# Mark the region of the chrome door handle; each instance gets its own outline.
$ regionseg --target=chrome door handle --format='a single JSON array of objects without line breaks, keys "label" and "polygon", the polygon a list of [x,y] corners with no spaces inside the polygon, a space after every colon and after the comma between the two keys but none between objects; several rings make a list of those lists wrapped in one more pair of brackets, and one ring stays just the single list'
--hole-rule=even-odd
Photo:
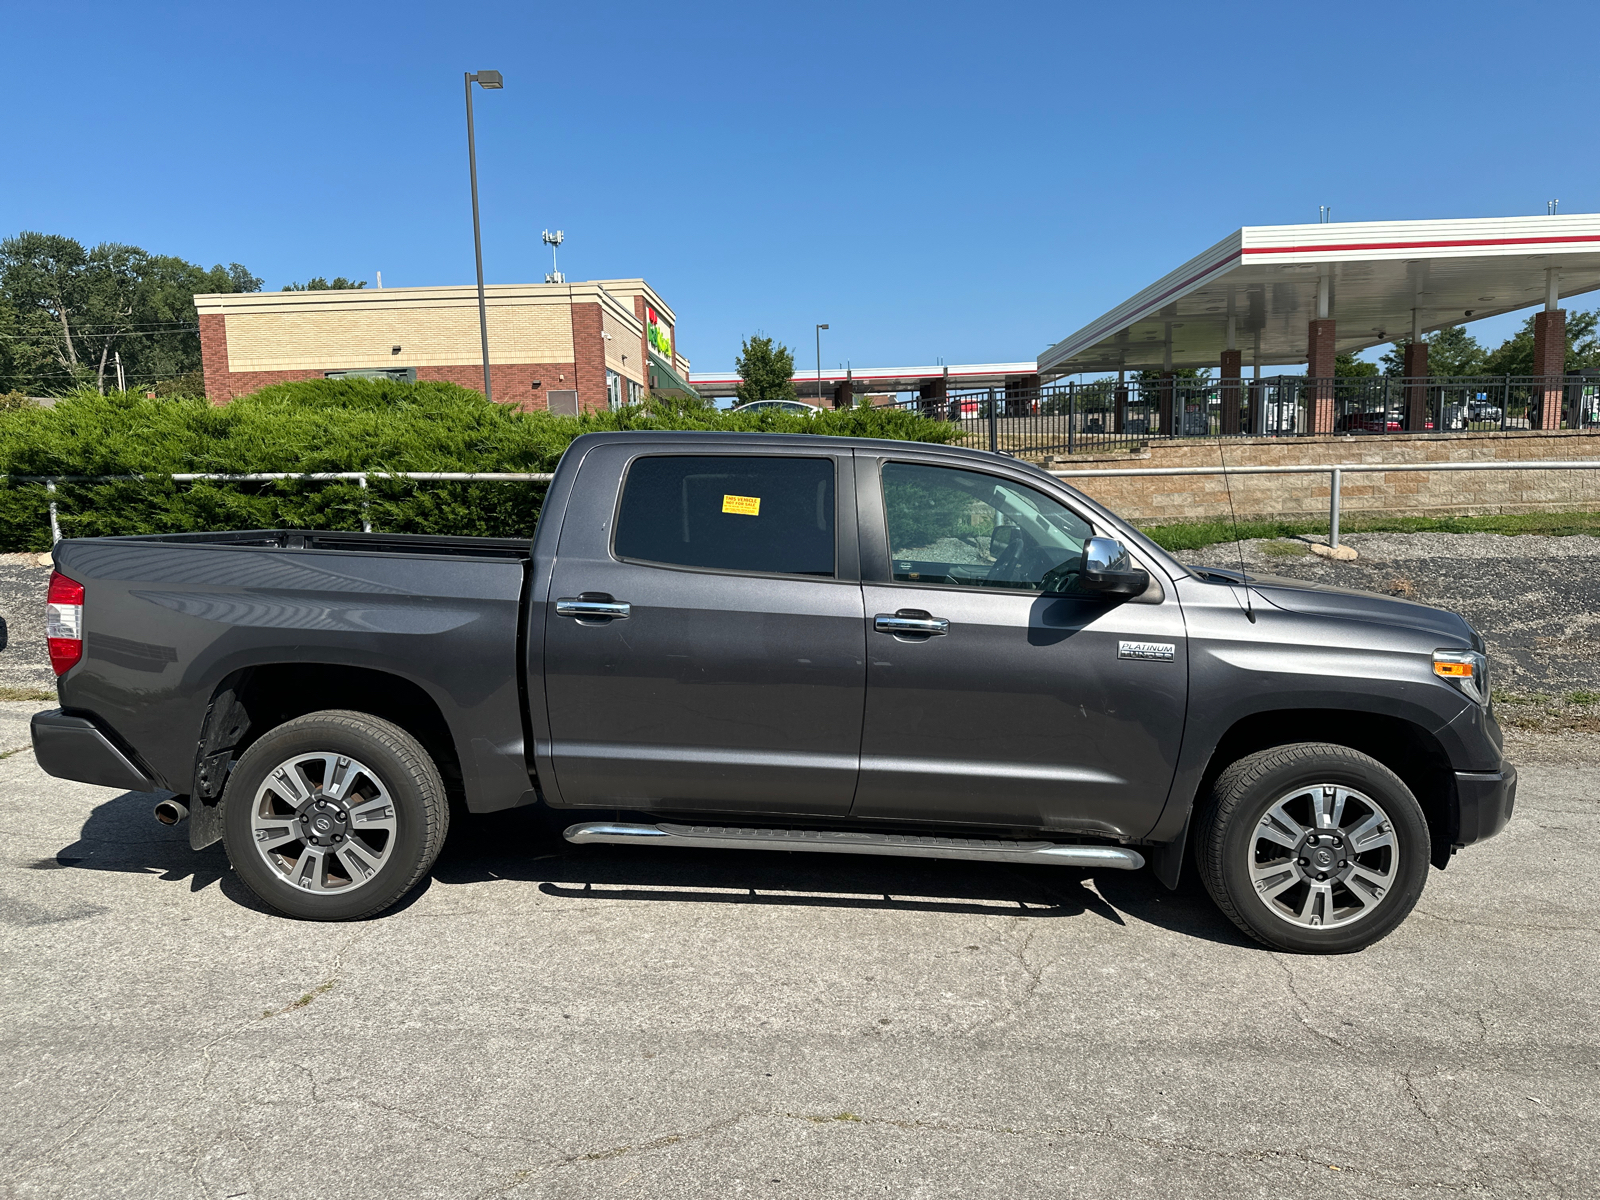
[{"label": "chrome door handle", "polygon": [[594,619],[627,619],[631,614],[631,605],[627,602],[605,601],[589,599],[581,598],[561,598],[556,600],[556,611],[558,616]]},{"label": "chrome door handle", "polygon": [[949,620],[924,616],[913,616],[897,614],[877,614],[874,619],[874,628],[877,632],[898,635],[933,636],[946,635],[949,630]]}]

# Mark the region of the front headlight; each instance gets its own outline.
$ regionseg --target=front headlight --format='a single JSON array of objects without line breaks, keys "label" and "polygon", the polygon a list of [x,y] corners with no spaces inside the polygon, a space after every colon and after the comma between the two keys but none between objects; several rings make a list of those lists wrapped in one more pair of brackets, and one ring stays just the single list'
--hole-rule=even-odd
[{"label": "front headlight", "polygon": [[1487,656],[1476,651],[1448,650],[1436,650],[1433,656],[1433,668],[1436,675],[1451,682],[1480,705],[1487,706],[1490,700]]}]

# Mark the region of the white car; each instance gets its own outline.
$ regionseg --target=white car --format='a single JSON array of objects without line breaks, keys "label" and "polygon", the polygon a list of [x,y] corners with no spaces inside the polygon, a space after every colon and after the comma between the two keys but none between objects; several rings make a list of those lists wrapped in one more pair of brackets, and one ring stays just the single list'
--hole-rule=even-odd
[{"label": "white car", "polygon": [[735,413],[743,413],[770,410],[800,415],[813,416],[820,410],[815,406],[804,402],[789,400],[759,400],[736,406],[728,411]]}]

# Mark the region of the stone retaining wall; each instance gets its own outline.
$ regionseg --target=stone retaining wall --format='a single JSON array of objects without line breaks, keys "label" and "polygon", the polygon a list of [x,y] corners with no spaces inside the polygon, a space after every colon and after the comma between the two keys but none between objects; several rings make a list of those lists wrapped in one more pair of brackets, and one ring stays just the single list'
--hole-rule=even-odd
[{"label": "stone retaining wall", "polygon": [[[1220,439],[1152,443],[1144,454],[1097,458],[1053,459],[1045,465],[1062,470],[1108,467],[1218,467],[1234,467],[1369,463],[1396,464],[1393,472],[1344,474],[1341,486],[1342,513],[1410,516],[1463,515],[1600,509],[1600,471],[1417,472],[1404,470],[1411,464],[1482,461],[1600,460],[1600,432],[1518,432],[1492,433]],[[1229,516],[1227,491],[1222,476],[1167,476],[1065,480],[1128,519],[1144,522],[1200,521]],[[1324,518],[1328,515],[1329,479],[1326,475],[1230,476],[1234,507],[1239,517]]]}]

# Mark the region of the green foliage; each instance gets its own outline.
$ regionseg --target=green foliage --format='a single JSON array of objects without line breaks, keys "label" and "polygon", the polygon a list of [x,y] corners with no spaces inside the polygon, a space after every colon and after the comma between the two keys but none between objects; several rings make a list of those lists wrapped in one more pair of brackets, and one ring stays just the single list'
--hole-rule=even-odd
[{"label": "green foliage", "polygon": [[[1429,348],[1428,357],[1429,374],[1445,376],[1472,376],[1486,373],[1486,350],[1463,326],[1451,326],[1427,335],[1423,339]],[[1411,339],[1402,339],[1395,342],[1380,360],[1383,374],[1393,377],[1403,376],[1404,370],[1404,352]]]},{"label": "green foliage", "polygon": [[147,384],[199,368],[201,357],[193,300],[196,293],[258,291],[262,281],[238,263],[206,270],[176,257],[153,255],[135,246],[104,242],[89,250],[71,238],[26,231],[0,242],[0,388],[19,388],[34,393],[59,393],[89,384],[103,391],[115,378],[115,357],[120,353],[126,377],[134,384]]},{"label": "green foliage", "polygon": [[1335,377],[1360,378],[1379,376],[1379,365],[1367,361],[1355,359],[1352,354],[1345,353],[1335,356]]},{"label": "green foliage", "polygon": [[[1340,524],[1341,534],[1367,532],[1415,532],[1530,534],[1550,536],[1600,535],[1600,512],[1547,512],[1543,513],[1447,517],[1375,517],[1343,516]],[[1209,520],[1200,522],[1140,525],[1141,531],[1170,552],[1186,551],[1235,540],[1235,524],[1228,520]],[[1237,524],[1238,539],[1287,538],[1327,534],[1327,520],[1240,519]]]},{"label": "green foliage", "polygon": [[[477,392],[448,383],[342,379],[279,384],[219,407],[197,397],[149,400],[140,392],[78,390],[49,409],[30,406],[0,416],[0,470],[9,475],[147,475],[147,480],[57,484],[60,522],[67,537],[264,527],[359,529],[364,501],[375,528],[389,532],[531,537],[545,490],[539,485],[372,480],[366,492],[355,482],[175,483],[160,476],[181,473],[400,471],[543,472],[553,470],[570,441],[585,432],[618,429],[705,429],[818,434],[947,442],[960,435],[957,427],[900,410],[858,408],[804,417],[770,410],[736,415],[694,405],[636,407],[564,418],[493,404]],[[47,493],[41,484],[0,485],[0,549],[48,549]]]},{"label": "green foliage", "polygon": [[757,333],[742,341],[741,350],[735,361],[735,368],[742,380],[736,391],[739,402],[746,403],[758,400],[794,400],[796,395],[792,380],[794,369],[793,353],[789,348]]},{"label": "green foliage", "polygon": [[[1568,313],[1565,323],[1565,370],[1569,372],[1600,365],[1600,311]],[[1521,329],[1487,357],[1486,373],[1517,376],[1533,376],[1536,372],[1534,357],[1534,316],[1530,314]]]},{"label": "green foliage", "polygon": [[286,292],[328,290],[358,290],[366,287],[366,280],[355,281],[338,275],[330,282],[326,278],[318,276],[309,279],[304,283],[291,282],[280,289]]}]

